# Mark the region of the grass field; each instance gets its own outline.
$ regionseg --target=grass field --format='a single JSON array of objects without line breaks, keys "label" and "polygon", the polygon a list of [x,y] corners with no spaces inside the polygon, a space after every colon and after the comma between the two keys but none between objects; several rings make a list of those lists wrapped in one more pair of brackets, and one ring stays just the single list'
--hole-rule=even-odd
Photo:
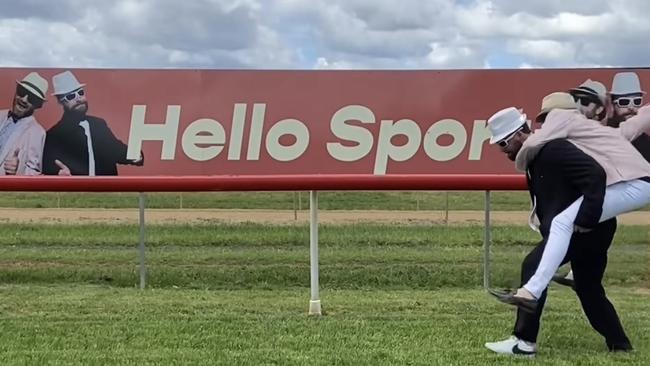
[{"label": "grass field", "polygon": [[[482,226],[380,225],[371,224],[323,225],[320,232],[321,296],[325,313],[320,319],[307,316],[309,293],[309,241],[307,225],[267,225],[255,224],[149,225],[147,241],[148,289],[138,291],[137,225],[52,225],[0,223],[0,328],[0,364],[65,364],[314,365],[506,365],[522,362],[493,355],[483,348],[483,342],[505,338],[512,328],[513,310],[493,300],[482,289]],[[620,226],[612,249],[606,282],[636,349],[629,355],[610,355],[600,338],[590,329],[571,291],[553,286],[540,337],[541,352],[533,364],[585,365],[646,364],[650,356],[650,244],[647,226]],[[493,232],[492,282],[497,286],[516,286],[521,259],[539,239],[524,226],[497,226]]]},{"label": "grass field", "polygon": [[[447,207],[452,210],[482,210],[484,206],[484,192],[418,192],[322,192],[319,196],[319,208],[327,210],[360,210],[369,209],[392,210],[443,210]],[[309,192],[193,192],[191,193],[148,193],[147,206],[151,208],[196,208],[247,209],[251,208],[270,209],[309,209]],[[35,208],[138,208],[138,193],[30,193],[7,192],[0,196],[0,207]],[[530,208],[530,199],[527,192],[492,192],[492,210],[526,210]]]},{"label": "grass field", "polygon": [[627,289],[615,289],[609,293],[621,311],[622,319],[637,348],[632,354],[608,354],[600,338],[590,329],[571,292],[564,289],[553,289],[539,341],[541,348],[536,360],[523,360],[494,355],[483,349],[483,343],[504,337],[510,332],[513,314],[510,309],[492,300],[482,290],[446,288],[435,290],[323,290],[325,315],[314,319],[306,315],[308,293],[305,289],[263,290],[217,290],[160,289],[143,291],[131,289],[87,285],[25,286],[6,285],[1,287],[2,305],[0,356],[3,365],[96,364],[135,365],[429,365],[646,365],[650,355],[650,296]]}]

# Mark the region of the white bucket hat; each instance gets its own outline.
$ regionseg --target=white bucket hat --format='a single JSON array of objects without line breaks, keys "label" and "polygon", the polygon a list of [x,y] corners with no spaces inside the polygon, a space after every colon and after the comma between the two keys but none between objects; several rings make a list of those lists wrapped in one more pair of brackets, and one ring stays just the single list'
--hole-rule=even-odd
[{"label": "white bucket hat", "polygon": [[620,72],[615,74],[612,82],[612,87],[610,93],[613,95],[643,94],[645,94],[641,87],[638,75],[634,72]]},{"label": "white bucket hat", "polygon": [[607,91],[605,86],[600,82],[588,79],[578,87],[569,89],[569,93],[572,95],[589,95],[597,97],[604,106],[607,98]]},{"label": "white bucket hat", "polygon": [[536,115],[536,122],[540,123],[549,112],[554,109],[561,109],[570,110],[577,109],[577,106],[573,98],[569,93],[563,92],[555,92],[547,95],[543,98],[540,112]]},{"label": "white bucket hat", "polygon": [[81,88],[87,84],[81,84],[74,75],[69,70],[64,72],[60,73],[53,76],[52,81],[54,90],[53,93],[54,96],[59,96],[67,94]]},{"label": "white bucket hat", "polygon": [[488,119],[487,124],[492,136],[490,140],[490,144],[495,144],[510,135],[526,123],[526,115],[514,107],[508,107],[497,112]]},{"label": "white bucket hat", "polygon": [[16,83],[20,85],[39,98],[44,101],[46,100],[45,96],[47,92],[48,88],[48,84],[47,80],[42,77],[36,72],[32,72],[27,75],[20,81],[17,80]]}]

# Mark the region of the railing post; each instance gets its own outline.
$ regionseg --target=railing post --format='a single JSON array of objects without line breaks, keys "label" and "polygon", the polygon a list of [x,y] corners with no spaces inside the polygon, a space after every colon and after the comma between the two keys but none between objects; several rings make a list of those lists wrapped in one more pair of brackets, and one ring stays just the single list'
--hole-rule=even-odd
[{"label": "railing post", "polygon": [[140,227],[139,248],[139,258],[140,266],[139,264],[140,280],[140,289],[144,289],[146,285],[146,275],[145,252],[145,214],[145,194],[141,192],[139,195],[139,223]]},{"label": "railing post", "polygon": [[319,296],[319,282],[318,239],[318,191],[310,191],[310,275],[311,297],[309,307],[309,315],[321,315],[321,304]]},{"label": "railing post", "polygon": [[490,207],[490,191],[486,189],[485,194],[485,223],[484,244],[483,263],[484,261],[483,272],[483,284],[486,289],[490,287],[490,261],[491,239]]}]

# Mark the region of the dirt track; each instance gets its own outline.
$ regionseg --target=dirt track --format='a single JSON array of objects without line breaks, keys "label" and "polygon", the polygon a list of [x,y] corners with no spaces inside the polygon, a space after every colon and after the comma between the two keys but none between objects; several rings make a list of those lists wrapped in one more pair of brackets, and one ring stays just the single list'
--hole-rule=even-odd
[{"label": "dirt track", "polygon": [[[309,211],[277,210],[204,210],[194,209],[190,210],[178,209],[147,209],[144,220],[149,223],[195,223],[215,221],[230,222],[256,222],[281,224],[304,223],[309,221]],[[19,209],[1,208],[0,213],[0,222],[81,223],[88,222],[123,223],[134,223],[138,221],[139,213],[137,209]],[[445,211],[323,211],[319,211],[318,218],[321,223],[375,222],[386,223],[394,222],[399,223],[445,223]],[[529,212],[517,211],[495,211],[491,213],[491,221],[496,224],[526,224]],[[481,224],[484,220],[484,211],[449,211],[449,223],[456,224]],[[650,224],[650,211],[641,211],[619,216],[619,224],[638,225]]]}]

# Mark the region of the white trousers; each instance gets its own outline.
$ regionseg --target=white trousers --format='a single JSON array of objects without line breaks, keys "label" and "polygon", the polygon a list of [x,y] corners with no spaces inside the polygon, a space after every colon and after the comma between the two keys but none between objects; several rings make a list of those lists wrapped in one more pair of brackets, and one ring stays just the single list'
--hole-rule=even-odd
[{"label": "white trousers", "polygon": [[[582,196],[554,218],[551,224],[549,235],[541,260],[535,273],[523,287],[530,292],[538,299],[550,282],[566,255],[574,230],[574,222],[583,200]],[[650,183],[639,179],[612,184],[606,188],[600,223],[624,213],[639,209],[650,203]]]}]

